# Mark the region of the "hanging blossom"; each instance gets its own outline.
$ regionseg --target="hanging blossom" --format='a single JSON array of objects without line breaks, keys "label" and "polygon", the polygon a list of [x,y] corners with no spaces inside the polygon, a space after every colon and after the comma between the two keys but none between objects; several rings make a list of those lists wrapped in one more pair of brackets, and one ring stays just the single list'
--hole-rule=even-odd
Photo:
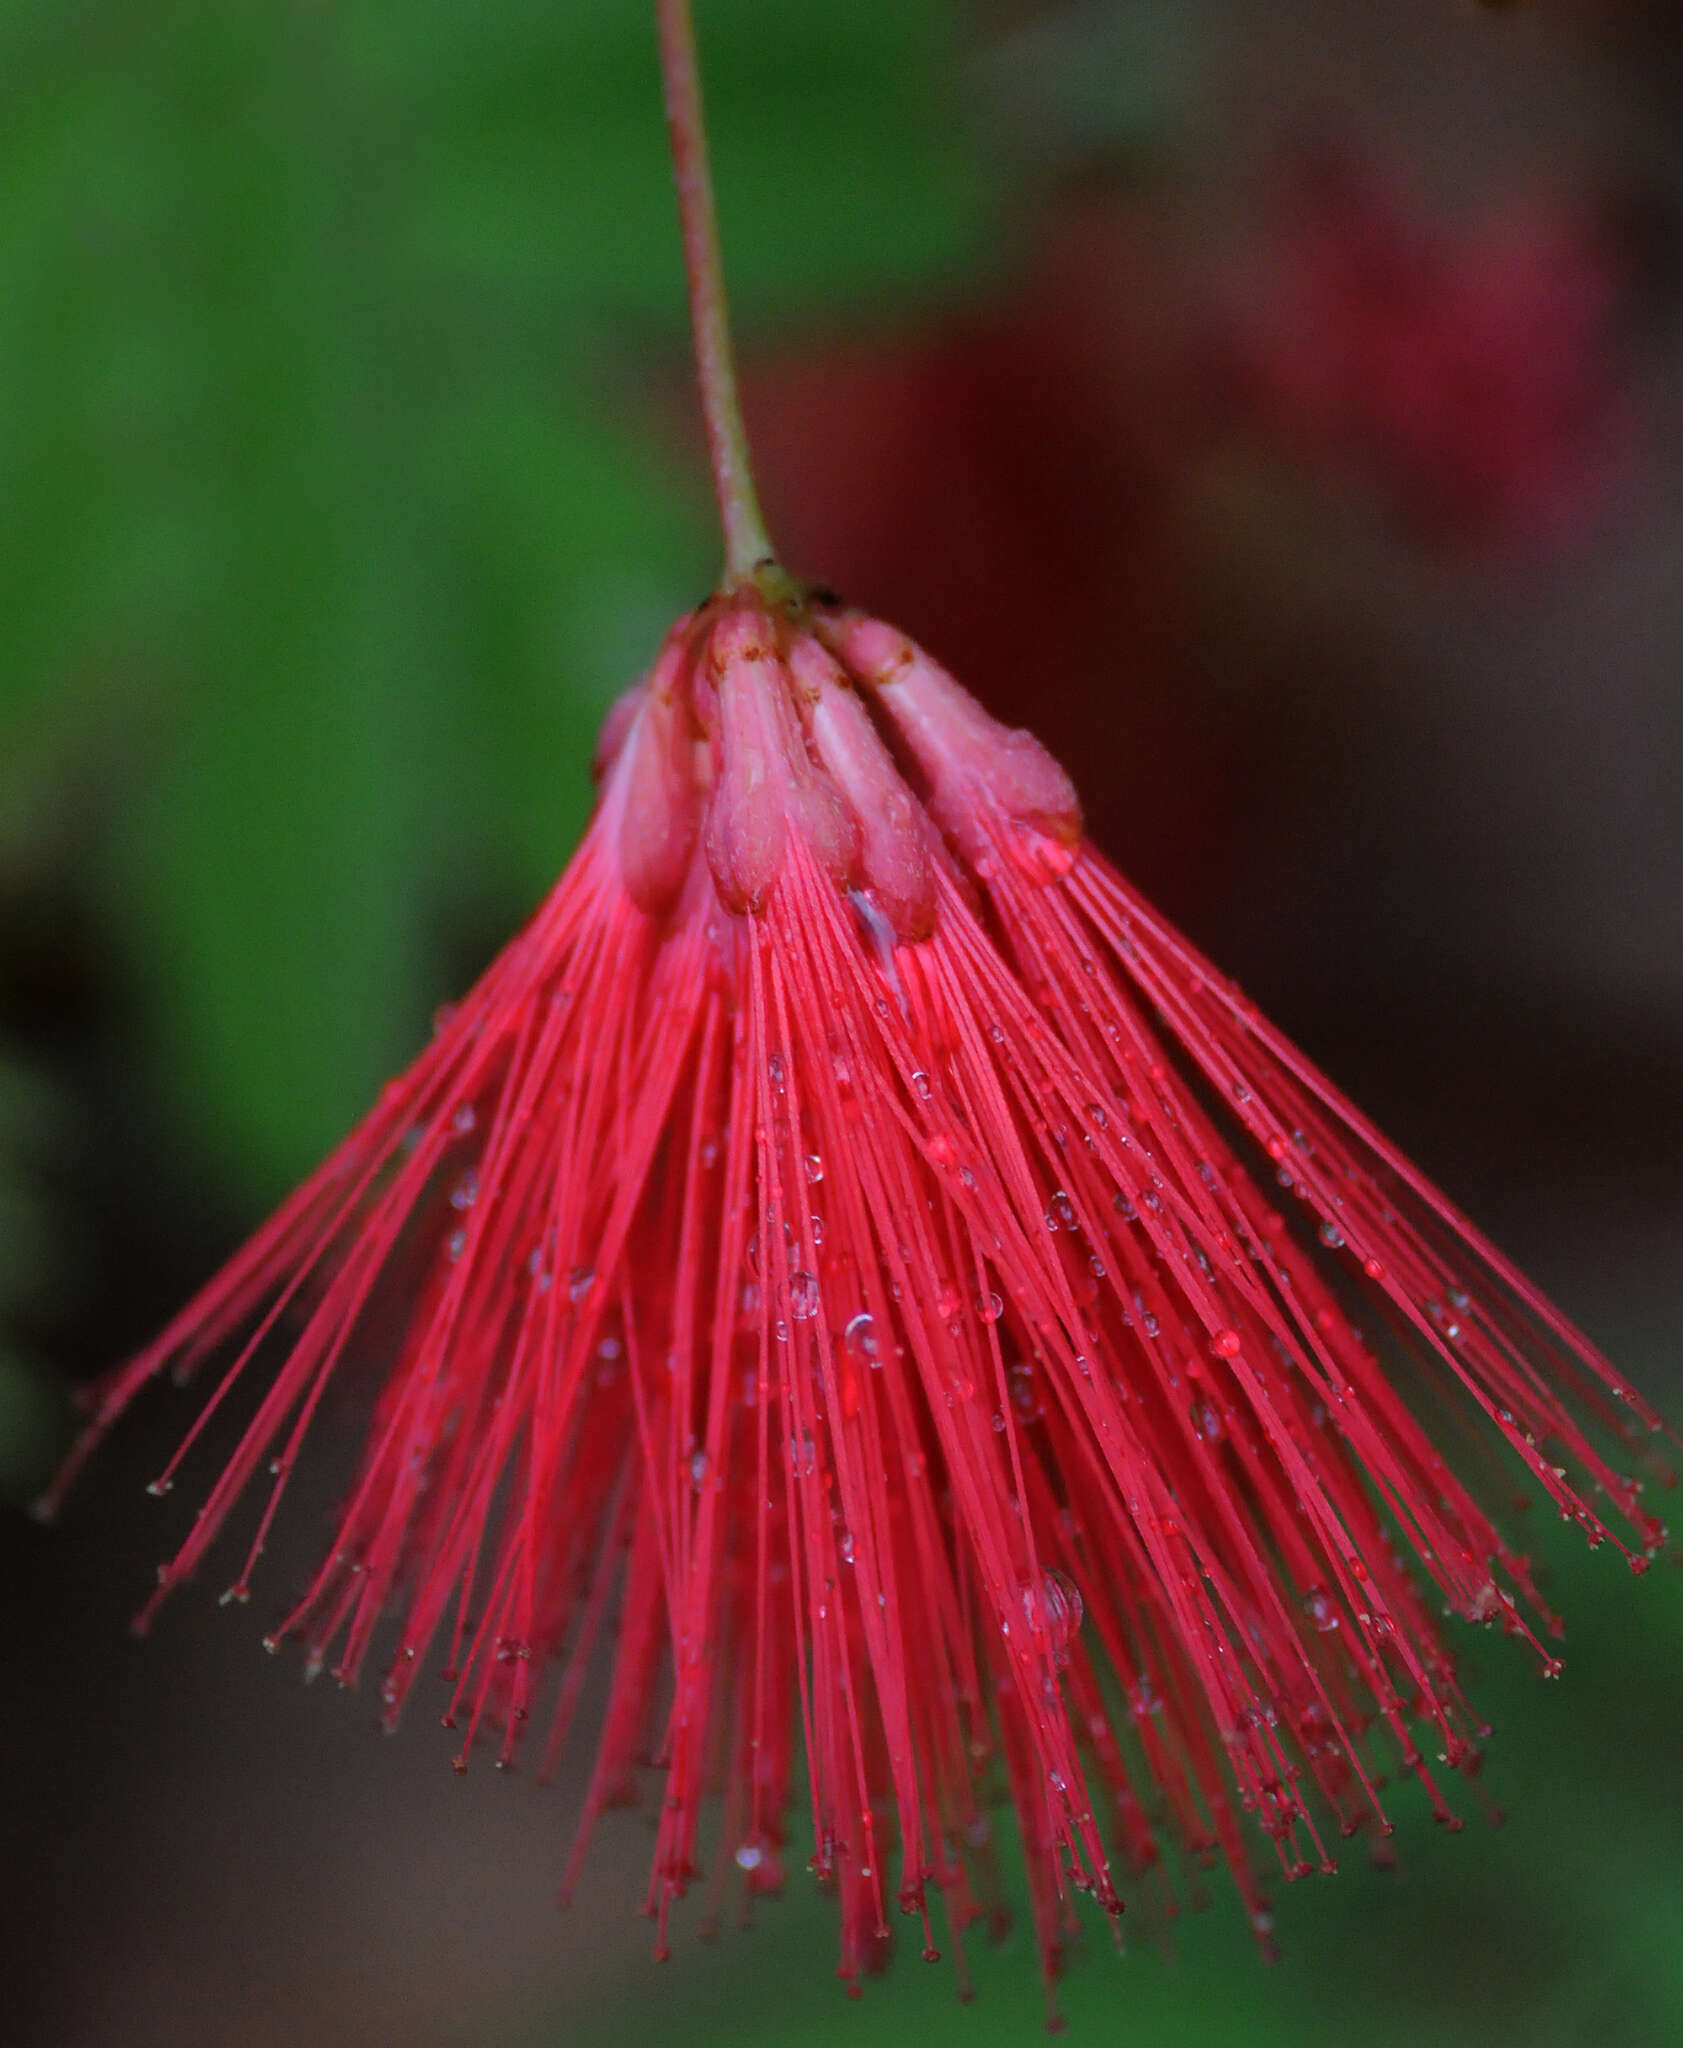
[{"label": "hanging blossom", "polygon": [[951,1942],[999,1912],[989,1816],[1015,1808],[1043,1971],[1052,1981],[1083,1890],[1114,1915],[1128,1892],[1161,1894],[1163,1860],[1226,1861],[1266,1941],[1265,1843],[1288,1878],[1328,1866],[1337,1836],[1387,1830],[1381,1783],[1411,1775],[1447,1822],[1443,1773],[1473,1770],[1483,1732],[1459,1691],[1441,1613],[1508,1630],[1558,1671],[1533,1578],[1437,1446],[1446,1426],[1469,1464],[1505,1447],[1564,1515],[1644,1568],[1664,1533],[1610,1457],[1659,1425],[1599,1352],[1085,843],[1071,781],[1030,734],[1004,728],[903,634],[787,577],[771,558],[735,392],[688,0],[655,0],[703,406],[727,550],[722,592],[682,621],[604,729],[594,820],[551,896],[358,1127],[148,1349],[96,1391],[94,1419],[46,1506],[148,1382],[227,1361],[159,1492],[238,1388],[250,1419],[140,1620],[203,1562],[248,1494],[268,1484],[227,1597],[242,1602],[330,1385],[370,1353],[394,1356],[325,1559],[266,1640],[353,1685],[376,1663],[389,1725],[436,1659],[462,1744],[556,1768],[596,1657],[612,1668],[567,1886],[601,1814],[652,1769],[662,1783],[648,1902],[665,1952],[671,1906],[700,1878],[756,1896],[780,1886],[797,1804],[809,1809],[813,1871],[838,1896],[842,1977],[885,1962],[896,1907]]},{"label": "hanging blossom", "polygon": [[813,1870],[839,1899],[842,1976],[882,1963],[897,1908],[923,1918],[939,1894],[951,1945],[997,1906],[989,1816],[1004,1797],[1016,1811],[1043,1969],[1054,1976],[1080,1890],[1113,1914],[1166,1856],[1227,1861],[1260,1931],[1268,1925],[1260,1843],[1287,1878],[1329,1867],[1338,1836],[1389,1831],[1380,1783],[1411,1776],[1447,1822],[1446,1774],[1475,1768],[1483,1731],[1458,1687],[1444,1614],[1521,1636],[1551,1675],[1555,1629],[1530,1574],[1445,1454],[1505,1450],[1561,1512],[1644,1568],[1663,1532],[1606,1450],[1659,1424],[1588,1341],[1084,842],[1072,783],[1035,739],[997,724],[940,666],[893,628],[770,576],[718,597],[674,627],[651,671],[608,718],[594,821],[549,899],[356,1130],[151,1346],[102,1388],[84,1454],[154,1376],[234,1354],[159,1491],[237,1383],[264,1374],[257,1410],[142,1618],[199,1565],[265,1474],[268,1494],[228,1596],[241,1601],[331,1381],[380,1337],[398,1281],[413,1304],[324,1563],[271,1635],[351,1685],[376,1661],[388,1723],[438,1662],[461,1743],[555,1767],[594,1659],[613,1672],[568,1884],[598,1817],[652,1767],[662,1783],[648,1907],[660,1922],[706,1867],[752,1896],[780,1886],[796,1805],[809,1808]]}]

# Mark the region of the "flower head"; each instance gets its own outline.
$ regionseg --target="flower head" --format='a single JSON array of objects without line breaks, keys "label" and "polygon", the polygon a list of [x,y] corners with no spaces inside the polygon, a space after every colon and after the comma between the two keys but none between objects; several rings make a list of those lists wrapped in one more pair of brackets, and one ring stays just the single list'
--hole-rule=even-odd
[{"label": "flower head", "polygon": [[1032,736],[1004,728],[897,630],[767,572],[682,619],[603,733],[595,818],[552,895],[350,1137],[155,1342],[102,1390],[90,1445],[155,1375],[232,1353],[204,1415],[249,1373],[268,1374],[256,1412],[152,1602],[195,1569],[266,1471],[268,1494],[230,1593],[240,1600],[332,1379],[373,1340],[401,1283],[408,1318],[324,1563],[274,1631],[349,1684],[375,1659],[392,1721],[428,1667],[442,1662],[462,1743],[556,1760],[591,1660],[611,1642],[612,1672],[578,1844],[649,1763],[663,1779],[648,1907],[660,1919],[708,1865],[755,1894],[778,1886],[795,1805],[810,1808],[814,1869],[838,1894],[844,1977],[883,1961],[896,1907],[961,1934],[995,1906],[987,1826],[1001,1795],[1016,1809],[1043,1966],[1054,1974],[1077,1889],[1113,1911],[1167,1855],[1225,1859],[1263,1929],[1262,1842],[1288,1877],[1329,1865],[1337,1836],[1387,1828],[1379,1784],[1401,1772],[1448,1819],[1444,1774],[1473,1768],[1482,1731],[1458,1689],[1443,1613],[1522,1636],[1551,1672],[1553,1617],[1457,1467],[1497,1447],[1560,1509],[1642,1568],[1663,1534],[1608,1451],[1658,1423],[1585,1339],[1084,842],[1072,783]]}]

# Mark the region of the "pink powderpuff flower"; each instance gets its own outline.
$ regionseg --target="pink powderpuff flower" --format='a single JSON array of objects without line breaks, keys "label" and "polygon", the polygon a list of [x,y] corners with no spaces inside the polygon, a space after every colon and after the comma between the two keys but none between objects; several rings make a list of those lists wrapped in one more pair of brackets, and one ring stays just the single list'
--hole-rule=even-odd
[{"label": "pink powderpuff flower", "polygon": [[706,1868],[750,1897],[779,1887],[801,1778],[817,1876],[838,1896],[842,1977],[884,1962],[896,1908],[921,1919],[928,1957],[937,1894],[962,1976],[963,1930],[998,1911],[988,1816],[1008,1796],[1021,1833],[1040,1958],[1051,1982],[1082,1890],[1108,1911],[1165,1892],[1164,1859],[1225,1860],[1264,1935],[1263,1841],[1287,1878],[1329,1867],[1338,1837],[1387,1831],[1381,1781],[1411,1776],[1446,1822],[1445,1772],[1472,1772],[1484,1732],[1458,1686],[1444,1614],[1522,1637],[1552,1674],[1554,1617],[1461,1472],[1503,1449],[1562,1513],[1643,1569],[1664,1533],[1610,1453],[1659,1424],[1591,1344],[1086,843],[1070,779],[1030,734],[1005,729],[899,631],[768,572],[683,618],[604,730],[594,821],[554,892],[363,1122],[149,1348],[102,1387],[78,1463],[151,1379],[233,1354],[158,1491],[240,1381],[264,1377],[254,1414],[145,1612],[198,1567],[265,1472],[268,1494],[228,1596],[241,1601],[328,1388],[409,1299],[400,1343],[324,1561],[273,1631],[351,1685],[376,1658],[388,1723],[438,1656],[462,1740],[554,1767],[594,1660],[613,1670],[568,1884],[599,1815],[652,1766],[662,1783],[648,1903],[665,1949],[669,1909]]},{"label": "pink powderpuff flower", "polygon": [[1259,413],[1287,443],[1321,465],[1350,467],[1376,483],[1421,537],[1450,544],[1544,548],[1582,538],[1634,473],[1641,436],[1629,362],[1636,260],[1611,215],[1583,201],[1529,195],[1455,241],[1425,225],[1373,172],[1333,145],[1306,146],[1290,166],[1269,309],[1253,317],[1238,351]]}]

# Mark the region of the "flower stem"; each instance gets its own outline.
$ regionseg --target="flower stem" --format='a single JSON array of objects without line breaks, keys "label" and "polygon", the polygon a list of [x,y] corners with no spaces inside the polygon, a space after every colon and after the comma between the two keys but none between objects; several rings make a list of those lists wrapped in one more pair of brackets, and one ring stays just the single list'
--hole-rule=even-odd
[{"label": "flower stem", "polygon": [[775,559],[751,473],[748,443],[737,391],[690,0],[655,0],[671,157],[677,190],[700,394],[726,548],[726,588],[737,587]]}]

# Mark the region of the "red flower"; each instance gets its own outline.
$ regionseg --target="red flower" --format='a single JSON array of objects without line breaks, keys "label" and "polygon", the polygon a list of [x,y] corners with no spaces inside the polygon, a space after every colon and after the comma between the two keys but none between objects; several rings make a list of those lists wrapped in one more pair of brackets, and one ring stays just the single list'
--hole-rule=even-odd
[{"label": "red flower", "polygon": [[1547,204],[1541,196],[1486,219],[1457,244],[1414,218],[1378,177],[1333,147],[1307,148],[1292,167],[1270,301],[1241,348],[1260,415],[1310,459],[1368,474],[1422,535],[1451,542],[1543,544],[1574,539],[1592,526],[1618,483],[1629,479],[1637,439],[1627,357],[1634,262],[1611,221],[1583,202]]},{"label": "red flower", "polygon": [[1328,1866],[1336,1835],[1387,1827],[1376,1787],[1400,1768],[1448,1819],[1434,1758],[1470,1770],[1482,1731],[1459,1693],[1440,1610],[1538,1642],[1554,1629],[1529,1575],[1422,1424],[1450,1408],[1468,1439],[1503,1445],[1598,1543],[1603,1497],[1634,1532],[1633,1569],[1662,1537],[1601,1443],[1658,1425],[1584,1338],[1082,841],[1074,789],[1036,740],[999,724],[894,629],[800,592],[775,603],[749,588],[686,617],[607,724],[595,820],[551,897],[348,1140],[103,1396],[83,1453],[153,1376],[240,1347],[204,1411],[279,1349],[261,1404],[151,1604],[200,1564],[254,1478],[274,1475],[232,1597],[240,1600],[328,1384],[384,1320],[390,1276],[410,1276],[413,1305],[327,1558],[275,1632],[354,1683],[391,1617],[382,1694],[392,1721],[438,1651],[466,1751],[488,1729],[505,1764],[530,1736],[551,1768],[598,1646],[614,1639],[613,1676],[573,1866],[598,1815],[652,1761],[665,1776],[648,1907],[661,1922],[707,1861],[752,1893],[776,1888],[803,1769],[820,1876],[839,1896],[844,1977],[883,1961],[896,1905],[924,1920],[938,1890],[952,1941],[994,1905],[987,1814],[1005,1792],[1021,1827],[1043,1968],[1054,1974],[1078,1889],[1112,1910],[1166,1852],[1225,1858],[1265,1930],[1248,1813],[1289,1876]]}]

